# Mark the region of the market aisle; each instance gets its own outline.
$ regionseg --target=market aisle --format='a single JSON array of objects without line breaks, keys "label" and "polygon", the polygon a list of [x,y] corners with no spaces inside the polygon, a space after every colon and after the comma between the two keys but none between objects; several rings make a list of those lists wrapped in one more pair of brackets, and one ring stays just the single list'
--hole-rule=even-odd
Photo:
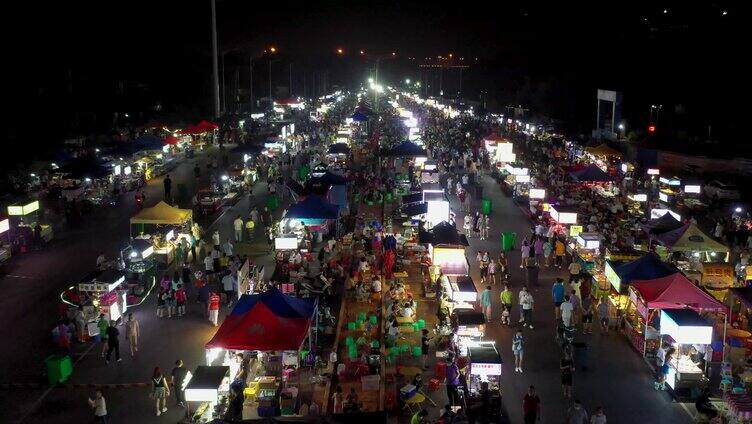
[{"label": "market aisle", "polygon": [[[653,379],[649,368],[632,348],[624,336],[615,332],[603,336],[596,329],[593,335],[584,337],[578,333],[577,340],[583,340],[588,344],[587,360],[589,371],[575,370],[573,396],[580,399],[589,412],[597,406],[602,405],[610,423],[663,422],[680,423],[692,421],[687,413],[664,392],[656,392],[652,385]],[[542,268],[539,278],[540,288],[533,288],[535,303],[534,316],[535,330],[524,329],[525,353],[522,375],[514,372],[511,338],[517,327],[502,327],[497,320],[487,328],[486,338],[496,340],[498,349],[504,361],[502,379],[502,400],[512,422],[522,422],[522,398],[529,385],[535,385],[541,399],[543,422],[560,422],[569,406],[561,394],[559,363],[559,348],[555,341],[555,329],[553,321],[553,305],[550,288],[557,274],[556,268]],[[483,178],[484,197],[493,200],[491,240],[482,241],[473,237],[466,252],[471,266],[471,273],[479,293],[486,288],[480,284],[480,275],[475,256],[478,250],[488,251],[492,257],[498,257],[501,245],[500,238],[501,231],[515,231],[519,241],[530,232],[529,220],[511,199],[503,194],[494,180],[488,176]],[[525,276],[520,268],[520,254],[518,249],[508,255],[512,277],[511,286],[516,303],[519,291],[525,282]],[[494,312],[500,311],[499,295],[502,285],[493,286]],[[516,323],[519,316],[516,304],[512,313],[512,323]],[[456,196],[450,196],[454,210],[460,210]],[[480,209],[480,199],[474,199],[474,211]],[[464,215],[458,214],[457,223],[463,222]]]}]

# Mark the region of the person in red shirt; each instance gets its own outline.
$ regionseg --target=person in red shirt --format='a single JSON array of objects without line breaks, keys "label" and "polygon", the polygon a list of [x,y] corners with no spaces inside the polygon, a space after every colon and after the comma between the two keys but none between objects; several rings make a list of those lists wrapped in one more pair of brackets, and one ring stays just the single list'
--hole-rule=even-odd
[{"label": "person in red shirt", "polygon": [[523,408],[524,424],[534,424],[541,420],[540,407],[540,400],[535,392],[535,388],[532,384],[529,388],[528,393],[524,396],[523,401]]},{"label": "person in red shirt", "polygon": [[181,317],[185,314],[186,306],[185,308],[187,297],[186,292],[182,285],[183,284],[178,284],[175,293],[175,297],[177,308],[177,316]]},{"label": "person in red shirt", "polygon": [[220,304],[220,297],[216,292],[212,292],[209,299],[208,309],[209,313],[209,319],[215,327],[218,325],[218,315]]}]

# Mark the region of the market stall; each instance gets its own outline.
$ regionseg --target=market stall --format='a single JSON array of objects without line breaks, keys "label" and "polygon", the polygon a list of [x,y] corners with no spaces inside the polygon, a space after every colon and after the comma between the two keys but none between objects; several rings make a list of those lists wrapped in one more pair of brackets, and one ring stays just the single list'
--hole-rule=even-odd
[{"label": "market stall", "polygon": [[487,400],[489,403],[485,418],[492,422],[498,422],[501,418],[501,394],[500,387],[502,366],[503,362],[499,353],[495,346],[495,342],[491,341],[482,341],[469,346],[468,351],[469,372],[467,378],[467,384],[469,392],[466,400],[468,408],[472,409],[475,406],[480,407],[483,401],[484,396],[482,392],[487,386],[488,394]]},{"label": "market stall", "polygon": [[307,230],[318,234],[317,239],[322,239],[324,234],[336,229],[336,223],[340,213],[338,206],[327,202],[321,196],[310,195],[290,207],[283,216],[280,223],[281,234],[296,234],[302,240],[306,227]]},{"label": "market stall", "polygon": [[694,255],[702,262],[717,262],[719,261],[728,262],[730,251],[728,247],[722,244],[703,232],[696,224],[688,223],[674,230],[663,233],[655,236],[653,240],[672,252],[678,252],[684,255]]},{"label": "market stall", "polygon": [[226,414],[230,395],[230,381],[229,377],[230,367],[226,366],[211,366],[199,365],[193,373],[188,372],[183,382],[184,398],[188,405],[187,416],[191,417],[192,422],[208,422],[214,417],[222,417]]},{"label": "market stall", "polygon": [[46,243],[53,239],[53,231],[50,225],[41,223],[39,214],[40,204],[38,200],[30,200],[28,201],[16,203],[7,207],[9,230],[9,235],[14,244],[18,245],[20,250],[24,252],[34,243],[36,227],[38,226],[40,241]]},{"label": "market stall", "polygon": [[668,364],[669,368],[665,381],[677,397],[687,393],[684,397],[692,397],[692,389],[705,387],[709,382],[706,372],[706,365],[704,360],[692,355],[691,348],[699,345],[709,350],[713,339],[713,325],[694,311],[690,309],[662,309],[660,313],[660,332],[662,341],[669,338],[670,344],[676,349],[676,353]]},{"label": "market stall", "polygon": [[274,416],[279,408],[285,416],[297,412],[297,395],[301,373],[302,360],[310,362],[310,347],[306,349],[303,345],[307,338],[310,346],[312,326],[316,312],[316,302],[312,299],[300,299],[285,295],[277,289],[271,289],[265,293],[242,296],[207,345],[207,364],[229,366],[229,377],[238,384],[245,394],[243,420]]},{"label": "market stall", "polygon": [[705,318],[701,320],[707,324],[701,326],[711,328],[708,330],[702,330],[703,338],[695,342],[689,342],[686,337],[692,334],[692,330],[686,331],[678,327],[693,327],[686,319],[686,312],[679,315],[674,311],[668,315],[673,318],[667,324],[663,319],[665,310],[686,309],[705,312],[715,313],[722,322],[726,320],[726,310],[725,306],[699,287],[695,285],[680,273],[675,273],[658,279],[632,281],[630,288],[630,301],[634,308],[628,311],[626,318],[627,331],[631,332],[631,339],[635,348],[647,357],[652,357],[661,341],[656,337],[666,335],[670,335],[675,343],[692,343],[706,345],[712,344],[712,326]]},{"label": "market stall", "polygon": [[9,260],[12,254],[12,250],[11,245],[9,238],[10,223],[8,218],[0,219],[0,263],[4,263],[5,261]]},{"label": "market stall", "polygon": [[138,234],[146,234],[160,226],[184,226],[190,228],[192,221],[192,211],[188,209],[180,209],[161,201],[151,208],[145,208],[130,219],[131,235]]}]

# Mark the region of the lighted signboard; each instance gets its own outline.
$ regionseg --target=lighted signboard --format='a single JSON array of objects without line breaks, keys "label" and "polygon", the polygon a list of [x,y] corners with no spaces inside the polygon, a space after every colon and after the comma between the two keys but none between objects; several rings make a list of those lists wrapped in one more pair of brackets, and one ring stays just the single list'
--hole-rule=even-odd
[{"label": "lighted signboard", "polygon": [[501,375],[502,366],[503,365],[499,364],[475,363],[471,363],[471,374],[483,377],[486,376],[496,376]]},{"label": "lighted signboard", "polygon": [[659,169],[651,168],[647,170],[647,174],[650,175],[660,175],[660,171]]},{"label": "lighted signboard", "polygon": [[7,219],[3,219],[5,220],[0,221],[0,234],[1,234],[9,230],[9,220]]},{"label": "lighted signboard", "polygon": [[544,199],[545,197],[545,189],[530,189],[529,192],[529,198],[532,199]]},{"label": "lighted signboard", "polygon": [[701,186],[699,185],[685,185],[684,188],[684,192],[687,193],[700,194],[701,192]]},{"label": "lighted signboard", "polygon": [[18,205],[8,206],[8,215],[15,216],[24,216],[33,212],[37,211],[39,208],[39,201],[34,201],[24,205],[20,206]]},{"label": "lighted signboard", "polygon": [[617,292],[621,292],[621,282],[620,278],[616,273],[611,266],[610,262],[606,261],[604,272],[606,278],[611,284]]},{"label": "lighted signboard", "polygon": [[427,210],[426,219],[429,223],[434,224],[449,220],[450,211],[450,207],[449,202],[445,201],[427,201]]},{"label": "lighted signboard", "polygon": [[298,245],[298,241],[297,237],[276,237],[275,240],[275,250],[290,250],[297,249]]},{"label": "lighted signboard", "polygon": [[583,232],[583,226],[577,225],[571,225],[569,231],[569,235],[572,237],[576,237],[581,233]]},{"label": "lighted signboard", "polygon": [[516,160],[516,154],[509,152],[498,152],[497,157],[498,161],[503,162],[515,162]]},{"label": "lighted signboard", "polygon": [[662,335],[670,335],[676,343],[683,344],[710,344],[712,340],[713,327],[709,323],[703,324],[699,322],[694,322],[690,325],[682,325],[676,322],[666,310],[661,310],[660,331]]},{"label": "lighted signboard", "polygon": [[663,202],[668,203],[669,202],[669,198],[667,194],[662,192],[659,192],[659,200]]},{"label": "lighted signboard", "polygon": [[554,207],[550,207],[550,215],[552,219],[561,224],[577,224],[577,213],[573,212],[561,212],[557,211]]},{"label": "lighted signboard", "polygon": [[517,175],[516,178],[516,182],[521,183],[529,183],[530,181],[530,176],[528,175]]},{"label": "lighted signboard", "polygon": [[628,197],[632,200],[636,202],[647,202],[647,194],[635,194],[633,195],[629,195]]}]

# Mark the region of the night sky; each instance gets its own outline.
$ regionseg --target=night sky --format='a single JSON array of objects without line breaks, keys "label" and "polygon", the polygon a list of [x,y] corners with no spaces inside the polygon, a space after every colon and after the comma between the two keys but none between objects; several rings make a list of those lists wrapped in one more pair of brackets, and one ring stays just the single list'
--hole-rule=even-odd
[{"label": "night sky", "polygon": [[[372,1],[268,2],[217,0],[220,49],[228,52],[228,69],[246,63],[249,52],[260,57],[265,46],[278,46],[280,61],[293,63],[297,86],[306,73],[329,71],[329,84],[349,84],[365,76],[373,61],[356,54],[361,48],[371,57],[396,51],[399,57],[381,63],[382,76],[396,84],[406,76],[419,77],[418,62],[450,53],[469,62],[472,67],[463,73],[463,96],[477,101],[481,90],[488,91],[491,109],[522,102],[533,113],[561,119],[569,131],[584,132],[592,126],[597,87],[624,91],[624,111],[629,127],[643,128],[651,102],[665,105],[666,138],[674,140],[677,134],[704,141],[707,125],[713,125],[713,136],[729,144],[738,142],[736,127],[742,112],[731,105],[745,84],[743,76],[742,12],[720,2],[689,5],[648,2],[604,2],[594,5],[575,2],[496,2],[492,6],[478,2],[420,2]],[[15,130],[5,136],[11,139],[30,138],[49,146],[69,135],[99,133],[112,126],[114,112],[129,112],[144,120],[160,115],[186,119],[207,115],[211,112],[210,1],[59,2],[34,4],[15,2],[6,13],[8,23],[3,29],[10,76],[5,92]],[[444,74],[445,91],[457,88],[457,72]],[[345,56],[337,57],[335,48],[345,48]],[[164,107],[159,113],[152,110],[155,103]],[[274,79],[286,79],[284,69]],[[266,74],[253,75],[261,82]]]}]

